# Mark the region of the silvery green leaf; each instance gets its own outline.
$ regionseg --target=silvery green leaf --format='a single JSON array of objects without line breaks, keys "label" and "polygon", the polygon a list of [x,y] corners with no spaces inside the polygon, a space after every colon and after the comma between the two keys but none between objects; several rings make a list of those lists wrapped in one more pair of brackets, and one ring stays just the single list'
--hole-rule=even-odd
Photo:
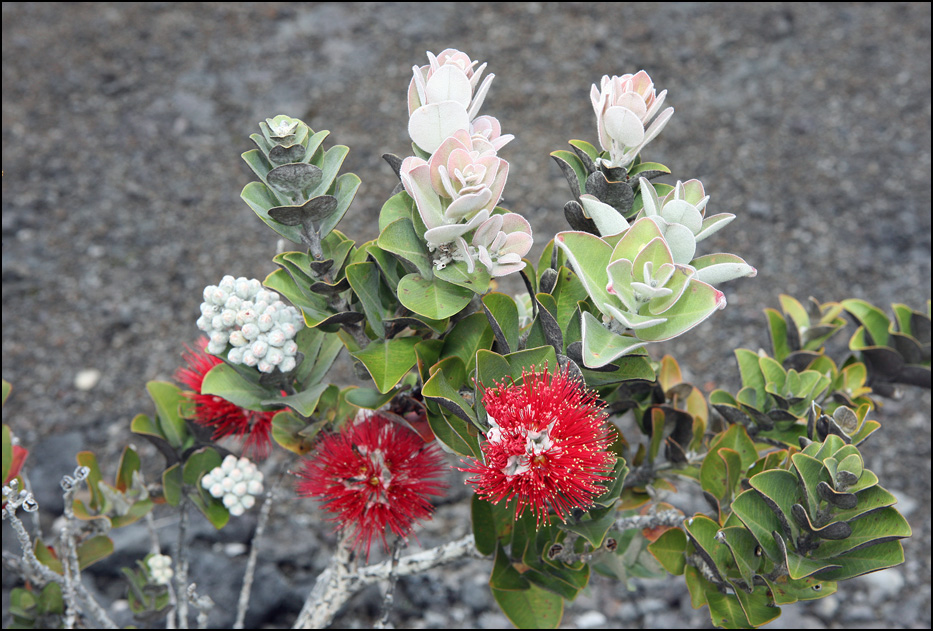
[{"label": "silvery green leaf", "polygon": [[704,219],[701,227],[696,234],[696,241],[700,241],[708,237],[723,228],[734,220],[735,216],[729,213],[721,213]]},{"label": "silvery green leaf", "polygon": [[629,224],[623,216],[612,206],[601,201],[594,196],[589,194],[580,195],[580,201],[586,213],[596,226],[602,236],[616,235],[622,232],[628,228]]},{"label": "silvery green leaf", "polygon": [[696,258],[690,263],[696,270],[695,278],[707,283],[714,285],[741,277],[755,277],[758,271],[736,255],[724,253],[717,253]]}]

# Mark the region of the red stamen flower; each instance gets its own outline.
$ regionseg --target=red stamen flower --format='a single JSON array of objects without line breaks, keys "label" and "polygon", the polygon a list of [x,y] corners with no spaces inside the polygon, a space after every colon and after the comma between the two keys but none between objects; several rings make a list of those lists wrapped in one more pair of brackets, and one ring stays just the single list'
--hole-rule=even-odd
[{"label": "red stamen flower", "polygon": [[523,383],[499,384],[484,391],[483,404],[492,426],[483,445],[484,462],[474,461],[474,467],[461,470],[477,475],[466,482],[474,485],[479,496],[494,503],[516,500],[516,520],[528,507],[534,512],[539,526],[546,521],[552,509],[563,522],[573,508],[588,508],[606,489],[599,483],[608,479],[617,458],[606,450],[612,441],[602,403],[565,370],[551,376],[546,369],[542,372],[523,373]]},{"label": "red stamen flower", "polygon": [[[176,372],[175,379],[192,391],[188,395],[194,403],[195,422],[203,426],[213,428],[212,440],[218,440],[227,436],[234,436],[244,439],[244,455],[251,455],[255,459],[265,459],[269,454],[271,442],[270,436],[272,421],[275,411],[265,412],[244,409],[216,395],[202,394],[202,386],[205,375],[216,365],[223,363],[220,358],[186,346],[187,352],[183,356],[186,366]],[[199,349],[207,344],[207,339],[201,339],[198,344]]]},{"label": "red stamen flower", "polygon": [[320,440],[315,454],[305,461],[297,475],[304,479],[297,484],[297,495],[316,498],[334,515],[329,519],[338,523],[338,530],[349,529],[355,547],[368,553],[374,537],[379,537],[387,551],[386,526],[398,537],[407,537],[417,520],[429,517],[434,509],[427,496],[441,494],[446,485],[438,479],[443,473],[443,457],[434,445],[425,443],[417,434],[378,414],[362,421],[349,424],[339,433],[326,436]]}]

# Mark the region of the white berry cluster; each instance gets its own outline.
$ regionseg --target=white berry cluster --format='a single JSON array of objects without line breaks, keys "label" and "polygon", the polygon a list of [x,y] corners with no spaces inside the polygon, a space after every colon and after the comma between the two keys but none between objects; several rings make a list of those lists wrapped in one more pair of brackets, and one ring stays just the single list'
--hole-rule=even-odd
[{"label": "white berry cluster", "polygon": [[214,498],[222,498],[223,503],[232,516],[240,516],[255,504],[256,497],[263,492],[263,475],[252,462],[245,458],[237,458],[232,455],[228,455],[219,467],[214,468],[202,478],[201,484]]},{"label": "white berry cluster", "polygon": [[198,328],[208,334],[210,340],[207,349],[210,354],[219,355],[226,350],[228,343],[232,346],[227,356],[229,362],[258,368],[262,373],[271,373],[277,368],[282,372],[289,372],[295,368],[298,347],[294,337],[303,324],[302,316],[296,308],[285,304],[275,292],[265,290],[257,279],[237,278],[227,275],[217,284],[204,288],[201,316],[197,321]]},{"label": "white berry cluster", "polygon": [[159,554],[153,554],[147,561],[150,576],[153,582],[159,585],[168,585],[174,573],[171,567],[172,560],[170,556]]}]

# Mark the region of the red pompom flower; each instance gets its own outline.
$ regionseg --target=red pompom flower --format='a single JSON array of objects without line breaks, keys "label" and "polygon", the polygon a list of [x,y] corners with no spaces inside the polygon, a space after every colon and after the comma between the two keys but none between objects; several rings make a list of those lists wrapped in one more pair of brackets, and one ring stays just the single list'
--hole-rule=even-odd
[{"label": "red pompom flower", "polygon": [[523,383],[499,384],[484,391],[483,404],[492,426],[483,445],[484,462],[474,461],[474,467],[461,469],[476,475],[466,481],[474,486],[479,496],[496,504],[503,500],[516,502],[516,519],[528,508],[534,512],[539,526],[547,520],[552,509],[563,522],[573,508],[588,508],[606,489],[600,482],[608,480],[617,458],[607,450],[612,440],[602,402],[585,390],[582,382],[563,371],[551,375],[546,369],[542,372],[523,373]]},{"label": "red pompom flower", "polygon": [[302,479],[297,486],[297,495],[319,499],[326,510],[334,514],[330,521],[338,522],[338,529],[349,532],[355,548],[369,552],[373,537],[379,537],[387,551],[386,526],[398,537],[405,537],[410,533],[416,521],[429,517],[434,509],[427,496],[441,495],[446,485],[439,479],[444,473],[442,455],[433,444],[427,444],[414,432],[380,415],[374,415],[364,420],[348,424],[340,433],[328,435],[321,439],[314,454],[306,460],[297,475]]},{"label": "red pompom flower", "polygon": [[[192,391],[188,395],[194,403],[195,422],[203,426],[213,428],[212,440],[218,440],[227,436],[234,436],[244,439],[244,455],[250,455],[256,459],[265,459],[269,454],[271,442],[270,436],[272,421],[275,411],[265,412],[249,410],[238,406],[216,395],[202,394],[202,386],[205,375],[213,368],[223,362],[220,358],[200,350],[194,350],[186,346],[187,352],[183,356],[186,366],[176,372],[175,379]],[[199,348],[206,345],[207,340],[203,339],[198,342]]]}]

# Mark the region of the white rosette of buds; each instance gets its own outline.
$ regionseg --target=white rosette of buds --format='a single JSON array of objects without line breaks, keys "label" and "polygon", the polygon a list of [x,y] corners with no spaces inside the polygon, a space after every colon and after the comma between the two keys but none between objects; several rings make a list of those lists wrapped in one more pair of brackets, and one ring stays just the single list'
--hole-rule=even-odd
[{"label": "white rosette of buds", "polygon": [[298,347],[294,337],[304,324],[301,314],[295,307],[286,305],[277,293],[264,289],[257,279],[235,278],[227,274],[218,285],[211,285],[205,288],[201,305],[201,315],[196,325],[209,336],[208,352],[219,356],[231,345],[227,358],[230,363],[255,367],[263,373],[270,373],[277,369],[285,374],[296,368]]},{"label": "white rosette of buds", "polygon": [[152,582],[158,585],[168,585],[174,574],[173,570],[171,566],[172,560],[170,556],[159,554],[153,554],[146,562]]},{"label": "white rosette of buds", "polygon": [[233,516],[240,516],[255,504],[256,497],[263,492],[263,475],[251,461],[245,458],[237,458],[232,455],[227,455],[220,466],[213,469],[202,477],[201,484],[213,497],[221,499],[224,505]]}]

